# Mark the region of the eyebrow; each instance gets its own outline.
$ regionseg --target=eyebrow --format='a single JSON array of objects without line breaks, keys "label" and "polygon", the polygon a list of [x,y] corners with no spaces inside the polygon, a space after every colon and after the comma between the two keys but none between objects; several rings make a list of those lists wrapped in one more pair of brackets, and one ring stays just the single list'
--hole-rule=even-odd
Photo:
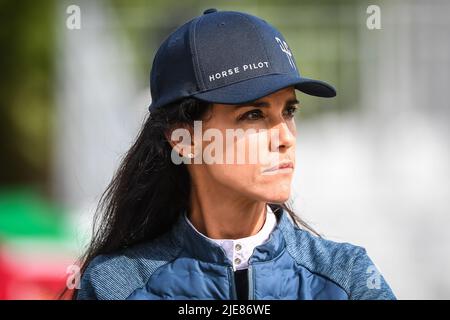
[{"label": "eyebrow", "polygon": [[[236,110],[243,107],[268,107],[271,105],[267,102],[263,101],[260,102],[255,101],[251,102],[238,105],[236,105],[234,109]],[[297,99],[293,98],[294,99],[290,99],[285,102],[285,106],[293,105],[294,104],[298,104],[299,102]]]}]

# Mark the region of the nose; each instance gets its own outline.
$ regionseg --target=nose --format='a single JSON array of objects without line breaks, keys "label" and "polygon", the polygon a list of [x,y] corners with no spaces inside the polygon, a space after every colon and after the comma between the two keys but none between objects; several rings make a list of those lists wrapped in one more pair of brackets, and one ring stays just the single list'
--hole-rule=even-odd
[{"label": "nose", "polygon": [[282,149],[288,149],[295,144],[296,138],[290,127],[285,123],[287,122],[282,121],[277,125],[270,129],[270,150],[273,152],[278,151],[282,151]]}]

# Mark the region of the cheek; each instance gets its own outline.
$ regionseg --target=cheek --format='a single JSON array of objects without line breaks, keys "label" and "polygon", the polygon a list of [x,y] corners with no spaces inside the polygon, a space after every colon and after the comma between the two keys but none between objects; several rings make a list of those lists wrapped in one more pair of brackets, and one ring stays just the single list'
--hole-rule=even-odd
[{"label": "cheek", "polygon": [[[268,132],[260,132],[252,134],[248,134],[223,143],[222,148],[218,148],[225,152],[217,159],[223,159],[222,164],[209,164],[207,167],[209,172],[209,176],[217,183],[251,198],[275,202],[280,201],[286,201],[290,193],[293,174],[265,174],[261,172],[271,164],[278,163],[280,155],[278,152],[270,152]],[[292,147],[289,152],[292,153],[290,159],[294,160],[292,156],[296,153]],[[227,161],[227,155],[230,157],[231,161]]]},{"label": "cheek", "polygon": [[243,165],[231,164],[229,165],[209,165],[210,177],[214,179],[215,182],[248,198],[264,201],[278,203],[286,201],[290,197],[291,188],[292,174],[279,174],[265,175],[261,173],[259,165]]},{"label": "cheek", "polygon": [[259,172],[260,167],[274,162],[273,155],[279,155],[278,152],[270,152],[270,140],[269,131],[260,129],[254,132],[250,131],[244,134],[239,135],[232,140],[227,140],[225,148],[225,154],[228,155],[228,159],[232,159],[233,162],[237,164],[243,164],[245,168],[251,171]]},{"label": "cheek", "polygon": [[237,190],[243,191],[247,189],[254,188],[256,185],[261,183],[260,178],[260,166],[256,164],[223,164],[219,165],[215,164],[213,165],[209,165],[208,168],[211,177],[217,182],[230,188],[239,191]]}]

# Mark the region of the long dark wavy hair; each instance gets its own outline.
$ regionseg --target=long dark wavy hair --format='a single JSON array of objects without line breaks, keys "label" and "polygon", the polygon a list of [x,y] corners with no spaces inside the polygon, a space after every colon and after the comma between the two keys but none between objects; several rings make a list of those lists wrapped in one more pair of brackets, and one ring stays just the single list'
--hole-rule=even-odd
[{"label": "long dark wavy hair", "polygon": [[[187,98],[165,106],[149,113],[133,145],[125,155],[115,175],[101,197],[94,218],[92,237],[86,251],[79,259],[82,274],[91,261],[98,255],[111,253],[144,241],[155,239],[169,230],[183,211],[189,207],[189,199],[191,187],[190,175],[185,164],[174,164],[171,160],[172,147],[166,138],[169,131],[178,126],[193,126],[195,120],[203,120],[211,109],[212,104],[193,98]],[[305,222],[296,215],[287,203],[271,206],[276,210],[283,207],[300,227],[320,236]],[[76,289],[71,298],[76,299]],[[67,288],[60,296],[67,294]]]}]

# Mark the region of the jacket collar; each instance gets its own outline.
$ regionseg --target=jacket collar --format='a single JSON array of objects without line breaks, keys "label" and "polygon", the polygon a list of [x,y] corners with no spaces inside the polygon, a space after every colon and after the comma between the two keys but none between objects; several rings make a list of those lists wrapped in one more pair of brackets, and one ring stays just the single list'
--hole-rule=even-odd
[{"label": "jacket collar", "polygon": [[[225,265],[232,266],[232,262],[227,257],[224,249],[216,243],[201,235],[194,229],[189,224],[186,220],[183,213],[181,214],[172,230],[173,236],[182,247],[189,257],[197,259],[201,261]],[[283,232],[288,232],[292,231],[294,227],[287,213],[280,206],[273,210],[277,220],[277,224],[270,235],[268,240],[254,249],[253,253],[249,259],[249,264],[256,262],[263,262],[275,259],[285,249],[285,242]]]}]

